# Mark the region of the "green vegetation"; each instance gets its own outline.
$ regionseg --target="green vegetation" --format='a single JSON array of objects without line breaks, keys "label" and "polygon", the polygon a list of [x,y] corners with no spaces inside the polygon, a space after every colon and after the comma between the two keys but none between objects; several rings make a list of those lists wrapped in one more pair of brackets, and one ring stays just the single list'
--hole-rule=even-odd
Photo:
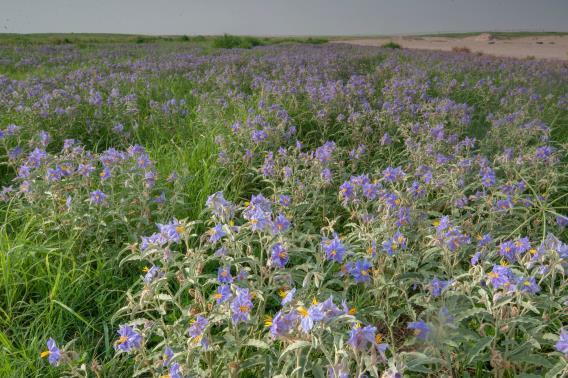
[{"label": "green vegetation", "polygon": [[399,49],[402,47],[399,44],[392,41],[390,41],[387,43],[382,45],[381,47],[385,48],[394,49]]}]

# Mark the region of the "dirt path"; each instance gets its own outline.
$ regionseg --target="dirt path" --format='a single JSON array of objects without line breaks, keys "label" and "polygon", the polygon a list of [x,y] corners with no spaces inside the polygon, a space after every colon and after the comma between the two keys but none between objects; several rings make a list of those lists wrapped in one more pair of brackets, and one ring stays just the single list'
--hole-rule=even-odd
[{"label": "dirt path", "polygon": [[466,48],[473,52],[479,52],[490,55],[523,58],[532,57],[542,59],[553,59],[568,60],[568,36],[543,36],[525,37],[506,39],[494,39],[490,34],[480,34],[482,35],[463,38],[431,37],[394,37],[368,38],[336,40],[331,41],[335,43],[350,43],[359,45],[376,46],[380,46],[391,41],[397,43],[404,48],[451,51],[456,48]]}]

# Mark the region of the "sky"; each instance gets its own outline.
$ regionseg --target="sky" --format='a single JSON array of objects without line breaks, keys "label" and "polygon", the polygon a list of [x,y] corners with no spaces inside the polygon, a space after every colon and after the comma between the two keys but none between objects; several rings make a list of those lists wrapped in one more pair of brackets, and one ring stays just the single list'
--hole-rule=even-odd
[{"label": "sky", "polygon": [[489,31],[568,31],[568,0],[0,0],[0,33],[53,33],[64,32],[87,33],[112,33],[170,35],[208,35],[225,33],[247,35],[386,35],[443,32]]}]

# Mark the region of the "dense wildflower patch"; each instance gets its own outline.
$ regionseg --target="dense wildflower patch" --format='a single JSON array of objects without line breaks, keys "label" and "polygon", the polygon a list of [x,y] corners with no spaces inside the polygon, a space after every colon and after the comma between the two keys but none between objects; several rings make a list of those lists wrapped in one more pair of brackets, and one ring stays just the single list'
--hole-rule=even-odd
[{"label": "dense wildflower patch", "polygon": [[[465,54],[329,45],[258,47],[249,51],[223,50],[208,54],[195,48],[182,51],[145,47],[140,51],[102,50],[77,71],[53,60],[67,83],[53,79],[19,81],[0,76],[0,105],[5,112],[46,119],[44,129],[28,128],[25,123],[0,125],[1,159],[10,177],[0,196],[13,207],[30,207],[65,226],[83,229],[105,223],[88,241],[111,237],[129,246],[118,252],[121,268],[140,271],[112,320],[116,325],[113,360],[133,365],[134,375],[159,377],[214,376],[299,376],[330,377],[469,376],[530,374],[556,376],[567,372],[566,312],[568,285],[566,130],[568,117],[567,86],[568,69],[562,63],[510,60]],[[199,119],[221,124],[214,137],[216,165],[225,183],[207,193],[201,204],[205,211],[191,217],[177,211],[186,194],[182,181],[192,179],[191,172],[164,171],[138,139],[142,127],[164,136]],[[59,370],[77,374],[93,356],[76,354],[69,340],[48,340],[44,357]],[[191,90],[166,98],[156,95],[155,84],[170,79],[190,82]],[[32,50],[26,60],[10,54],[5,66],[34,65],[44,52]],[[96,138],[110,138],[112,146],[99,150]],[[59,51],[79,64],[84,60],[72,51]],[[45,232],[53,232],[55,225],[46,223]]]}]

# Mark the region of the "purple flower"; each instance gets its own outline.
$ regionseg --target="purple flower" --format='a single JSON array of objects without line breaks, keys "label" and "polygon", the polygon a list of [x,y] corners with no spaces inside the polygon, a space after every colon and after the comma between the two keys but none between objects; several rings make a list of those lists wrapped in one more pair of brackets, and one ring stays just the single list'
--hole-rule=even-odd
[{"label": "purple flower", "polygon": [[366,199],[371,200],[373,200],[377,198],[378,193],[379,185],[371,183],[366,183],[362,185],[362,189],[363,195]]},{"label": "purple flower", "polygon": [[322,180],[326,183],[330,183],[332,179],[332,173],[330,169],[328,168],[323,168],[321,172],[321,176]]},{"label": "purple flower", "polygon": [[210,196],[209,196],[206,202],[206,207],[217,217],[221,220],[227,222],[234,217],[235,209],[235,205],[225,199],[222,192],[217,192]]},{"label": "purple flower", "polygon": [[495,206],[498,210],[500,210],[504,211],[509,210],[513,208],[513,202],[512,202],[510,197],[506,197],[508,198],[496,201]]},{"label": "purple flower", "polygon": [[336,147],[336,146],[335,142],[329,141],[325,143],[322,146],[317,148],[315,152],[315,157],[322,163],[327,163],[331,161],[331,156],[334,151],[335,151]]},{"label": "purple flower", "polygon": [[339,195],[342,200],[347,203],[351,201],[355,198],[355,191],[354,193],[355,188],[354,187],[350,181],[345,181],[340,187]]},{"label": "purple flower", "polygon": [[564,330],[561,330],[561,333],[560,333],[558,342],[554,345],[557,350],[565,355],[565,357],[568,357],[568,331]]},{"label": "purple flower", "polygon": [[556,222],[558,226],[562,229],[564,229],[567,225],[568,227],[568,218],[567,216],[559,215],[557,216],[556,217]]},{"label": "purple flower", "polygon": [[51,365],[56,366],[59,362],[61,357],[61,353],[59,348],[57,347],[56,343],[53,338],[49,338],[47,342],[47,350],[40,353],[41,358],[47,357],[48,361]]},{"label": "purple flower", "polygon": [[126,325],[121,325],[118,331],[119,339],[115,343],[114,348],[118,351],[128,352],[141,347],[142,336],[137,332],[130,326]]},{"label": "purple flower", "polygon": [[407,175],[402,171],[401,167],[399,167],[393,168],[389,166],[383,172],[383,179],[387,182],[393,182],[398,181],[404,178]]},{"label": "purple flower", "polygon": [[322,314],[323,316],[322,320],[325,321],[329,321],[336,317],[341,315],[345,313],[335,305],[333,301],[333,297],[331,295],[328,299],[318,305],[319,306],[319,310]]},{"label": "purple flower", "polygon": [[408,323],[408,329],[414,329],[416,338],[423,341],[426,340],[429,335],[431,331],[431,329],[429,325],[422,320],[420,319],[419,321],[413,322]]},{"label": "purple flower", "polygon": [[159,274],[160,268],[157,266],[153,265],[150,269],[148,269],[143,279],[144,283],[147,285],[149,285]]},{"label": "purple flower", "polygon": [[440,296],[443,290],[450,285],[451,281],[449,280],[440,280],[436,277],[430,282],[429,289],[432,296],[432,297],[436,297]]},{"label": "purple flower", "polygon": [[218,270],[218,281],[221,283],[231,283],[233,282],[233,278],[230,271],[230,266],[227,266],[223,267],[219,267]]},{"label": "purple flower", "polygon": [[210,235],[209,243],[215,243],[227,235],[226,231],[223,229],[223,225],[219,224],[217,224],[209,231]]},{"label": "purple flower", "polygon": [[354,279],[356,283],[367,282],[370,280],[370,274],[371,264],[366,260],[359,260],[350,266],[349,272]]},{"label": "purple flower", "polygon": [[231,311],[231,319],[233,325],[237,325],[242,322],[248,322],[250,319],[250,312],[253,306],[253,305],[249,291],[245,288],[237,288],[236,296],[230,305]]},{"label": "purple flower", "polygon": [[499,247],[499,254],[504,257],[510,262],[514,262],[516,260],[516,256],[515,254],[516,250],[514,245],[512,241],[507,241],[502,243],[501,243]]},{"label": "purple flower", "polygon": [[495,185],[496,180],[495,173],[492,169],[488,168],[486,168],[480,173],[482,176],[481,181],[482,185],[486,188],[488,188],[494,185]]},{"label": "purple flower", "polygon": [[180,364],[176,362],[172,363],[169,369],[167,377],[170,378],[183,378],[183,376],[181,370]]},{"label": "purple flower", "polygon": [[477,265],[481,257],[481,252],[479,251],[477,251],[472,257],[470,261],[470,264],[473,265]]},{"label": "purple flower", "polygon": [[296,288],[292,288],[291,290],[285,291],[281,291],[280,294],[282,298],[281,305],[283,306],[291,302],[293,298],[296,291]]},{"label": "purple flower", "polygon": [[270,327],[270,334],[273,339],[283,336],[287,334],[291,331],[295,324],[298,319],[298,315],[295,311],[291,311],[290,313],[283,315],[280,310],[273,318],[267,318],[265,321],[265,325]]},{"label": "purple flower", "polygon": [[273,231],[275,234],[278,233],[282,233],[286,232],[289,228],[291,224],[289,220],[287,219],[285,215],[280,213],[276,218],[273,223]]},{"label": "purple flower", "polygon": [[284,267],[287,263],[289,259],[287,248],[285,247],[280,243],[276,243],[272,248],[271,260],[272,264],[278,268],[284,268]]},{"label": "purple flower", "polygon": [[382,246],[389,256],[393,255],[400,250],[405,250],[406,248],[407,240],[405,236],[401,232],[397,231],[392,238],[383,242]]},{"label": "purple flower", "polygon": [[517,281],[517,289],[524,293],[534,294],[540,291],[540,288],[536,282],[535,278],[534,277],[522,278],[524,277],[519,277]]},{"label": "purple flower", "polygon": [[96,204],[101,204],[105,201],[107,197],[101,190],[98,189],[90,193],[90,199],[91,203]]},{"label": "purple flower", "polygon": [[523,254],[529,250],[531,246],[528,237],[524,237],[516,240],[515,239],[514,246],[516,254]]},{"label": "purple flower", "polygon": [[325,254],[327,259],[341,263],[343,262],[343,258],[346,251],[345,246],[341,242],[337,234],[333,233],[333,239],[329,239],[324,237],[321,243],[322,248]]},{"label": "purple flower", "polygon": [[99,174],[100,179],[102,180],[106,180],[110,178],[111,176],[111,170],[107,167],[105,167]]},{"label": "purple flower", "polygon": [[47,153],[43,150],[38,148],[35,148],[28,156],[27,163],[32,166],[36,168],[40,166],[42,161],[43,160],[47,157]]},{"label": "purple flower", "polygon": [[301,328],[304,333],[309,333],[314,326],[316,322],[322,320],[324,316],[320,309],[319,305],[313,305],[306,309],[305,307],[301,307],[297,308],[297,311],[300,316],[300,324]]},{"label": "purple flower", "polygon": [[165,347],[163,358],[163,366],[166,367],[168,366],[170,362],[174,355],[174,353],[171,347],[167,346]]},{"label": "purple flower", "polygon": [[361,351],[368,351],[369,348],[376,345],[376,327],[368,325],[362,328],[359,324],[355,324],[350,332],[350,336],[347,342],[354,350]]},{"label": "purple flower", "polygon": [[266,212],[259,208],[255,208],[253,211],[247,214],[249,222],[251,226],[252,231],[261,231],[265,229],[270,223],[269,217],[269,213]]},{"label": "purple flower", "polygon": [[193,321],[188,331],[189,336],[195,340],[193,341],[199,341],[203,335],[203,331],[204,332],[206,327],[209,323],[207,318],[201,315],[197,315],[196,319]]},{"label": "purple flower", "polygon": [[285,207],[286,207],[290,206],[291,200],[290,196],[286,195],[280,195],[279,198],[279,204]]},{"label": "purple flower", "polygon": [[77,169],[77,173],[84,177],[88,177],[95,169],[92,165],[88,164],[79,164],[78,168]]},{"label": "purple flower", "polygon": [[492,241],[491,235],[490,234],[486,234],[482,236],[479,236],[478,239],[478,245],[480,248],[489,245]]},{"label": "purple flower", "polygon": [[494,265],[493,270],[487,274],[491,284],[495,289],[499,288],[503,286],[508,286],[513,278],[513,274],[511,270],[505,266],[499,265]]},{"label": "purple flower", "polygon": [[230,287],[227,285],[221,285],[217,290],[217,291],[213,296],[215,299],[217,304],[221,304],[229,300],[232,294]]}]

